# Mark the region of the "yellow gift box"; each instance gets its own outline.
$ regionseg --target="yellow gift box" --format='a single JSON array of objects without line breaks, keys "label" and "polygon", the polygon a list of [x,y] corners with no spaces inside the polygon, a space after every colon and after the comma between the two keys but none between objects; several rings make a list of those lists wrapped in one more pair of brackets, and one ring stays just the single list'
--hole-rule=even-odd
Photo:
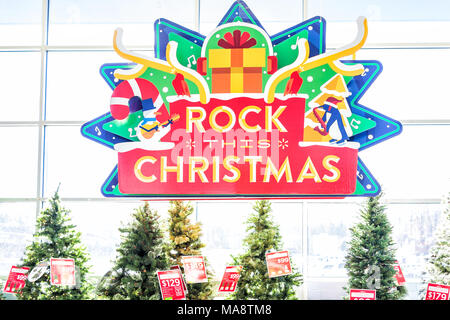
[{"label": "yellow gift box", "polygon": [[208,67],[212,70],[212,87],[211,89],[212,93],[229,93],[262,92],[262,68],[266,66],[266,52],[264,48],[235,48],[231,49],[209,49]]}]

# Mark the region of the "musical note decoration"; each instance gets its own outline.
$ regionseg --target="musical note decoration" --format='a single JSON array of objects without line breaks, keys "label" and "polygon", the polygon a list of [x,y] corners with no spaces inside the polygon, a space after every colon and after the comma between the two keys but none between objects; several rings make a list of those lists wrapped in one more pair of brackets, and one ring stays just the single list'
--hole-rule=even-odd
[{"label": "musical note decoration", "polygon": [[187,60],[188,62],[187,67],[191,68],[192,66],[197,64],[197,61],[194,55],[192,55],[188,57]]},{"label": "musical note decoration", "polygon": [[99,135],[100,137],[101,133],[101,132],[99,128],[98,127],[97,125],[95,128],[95,130],[98,136]]}]

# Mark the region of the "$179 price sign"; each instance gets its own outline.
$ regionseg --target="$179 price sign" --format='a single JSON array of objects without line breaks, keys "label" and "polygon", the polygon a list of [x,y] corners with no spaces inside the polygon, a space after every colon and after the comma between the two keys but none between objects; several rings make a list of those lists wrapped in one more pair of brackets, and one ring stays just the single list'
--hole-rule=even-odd
[{"label": "$179 price sign", "polygon": [[449,298],[450,286],[429,283],[427,288],[426,299],[424,300],[448,300]]}]

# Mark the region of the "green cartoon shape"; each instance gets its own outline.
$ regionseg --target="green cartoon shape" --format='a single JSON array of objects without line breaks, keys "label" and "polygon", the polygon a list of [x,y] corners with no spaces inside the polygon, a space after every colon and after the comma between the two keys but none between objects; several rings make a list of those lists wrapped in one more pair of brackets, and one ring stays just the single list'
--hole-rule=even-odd
[{"label": "green cartoon shape", "polygon": [[200,65],[198,69],[205,78],[209,86],[212,93],[263,93],[264,86],[270,76],[276,69],[276,58],[274,55],[271,40],[265,31],[259,27],[251,24],[238,22],[223,25],[210,34],[205,40],[202,49],[202,57],[199,61]]},{"label": "green cartoon shape", "polygon": [[201,46],[198,45],[175,33],[169,33],[169,41],[174,41],[178,43],[177,56],[178,61],[184,66],[196,70],[197,60],[201,55]]}]

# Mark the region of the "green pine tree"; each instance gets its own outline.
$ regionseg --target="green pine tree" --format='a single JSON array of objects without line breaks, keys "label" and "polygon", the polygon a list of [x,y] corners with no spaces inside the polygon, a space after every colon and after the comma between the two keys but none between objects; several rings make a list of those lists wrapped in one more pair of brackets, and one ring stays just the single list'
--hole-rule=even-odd
[{"label": "green pine tree", "polygon": [[401,298],[406,295],[406,288],[403,286],[398,286],[394,277],[395,273],[394,265],[397,259],[395,257],[396,252],[391,235],[392,229],[385,212],[386,208],[380,202],[381,195],[368,198],[364,206],[360,211],[360,222],[350,229],[351,233],[351,238],[347,252],[345,267],[348,273],[348,283],[345,289],[348,293],[348,289],[376,289],[376,300],[396,300]]},{"label": "green pine tree", "polygon": [[296,269],[291,262],[293,273],[285,276],[269,278],[266,262],[266,253],[270,251],[282,251],[282,238],[279,231],[279,227],[272,222],[271,211],[271,203],[266,200],[256,201],[253,208],[255,212],[251,214],[247,221],[247,235],[243,242],[243,247],[247,251],[237,257],[233,257],[233,265],[241,265],[243,269],[237,285],[236,291],[231,295],[231,299],[240,300],[256,299],[263,300],[292,300],[296,299],[295,287],[301,285],[303,281],[302,276]]},{"label": "green pine tree", "polygon": [[157,300],[161,299],[159,284],[156,272],[169,269],[169,262],[167,254],[167,245],[164,239],[159,220],[159,216],[156,211],[151,209],[148,202],[144,202],[146,203],[134,210],[131,222],[126,226],[119,229],[121,233],[122,240],[117,250],[117,255],[112,270],[108,272],[97,287],[97,292],[101,298],[117,300]]},{"label": "green pine tree", "polygon": [[[193,212],[193,207],[189,202],[177,201],[171,201],[171,206],[169,209],[169,220],[170,256],[172,265],[178,265],[184,273],[183,265],[181,261],[181,256],[193,256],[202,255],[200,250],[206,246],[201,241],[201,224],[198,222],[194,224],[190,221],[189,217]],[[213,289],[216,284],[214,280],[214,271],[209,265],[206,257],[204,257],[208,279],[208,282],[187,284],[188,293],[186,299],[193,300],[204,300],[211,299],[214,293]]]},{"label": "green pine tree", "polygon": [[86,279],[90,268],[87,264],[89,259],[86,249],[81,242],[81,234],[75,230],[76,226],[72,224],[69,215],[70,211],[61,206],[58,190],[49,201],[49,207],[41,212],[36,223],[36,230],[33,241],[25,250],[25,256],[22,260],[21,266],[28,266],[31,270],[41,261],[50,261],[50,258],[71,258],[75,261],[77,280],[77,285],[74,287],[50,285],[50,276],[48,272],[34,282],[27,281],[22,293],[17,295],[18,299],[27,300],[77,300],[90,299],[92,296],[92,284]]},{"label": "green pine tree", "polygon": [[446,206],[435,234],[435,240],[433,246],[431,247],[429,257],[427,261],[426,270],[424,277],[424,287],[421,291],[421,298],[425,299],[426,287],[428,283],[433,283],[446,285],[450,285],[450,194],[449,192],[444,201]]}]

